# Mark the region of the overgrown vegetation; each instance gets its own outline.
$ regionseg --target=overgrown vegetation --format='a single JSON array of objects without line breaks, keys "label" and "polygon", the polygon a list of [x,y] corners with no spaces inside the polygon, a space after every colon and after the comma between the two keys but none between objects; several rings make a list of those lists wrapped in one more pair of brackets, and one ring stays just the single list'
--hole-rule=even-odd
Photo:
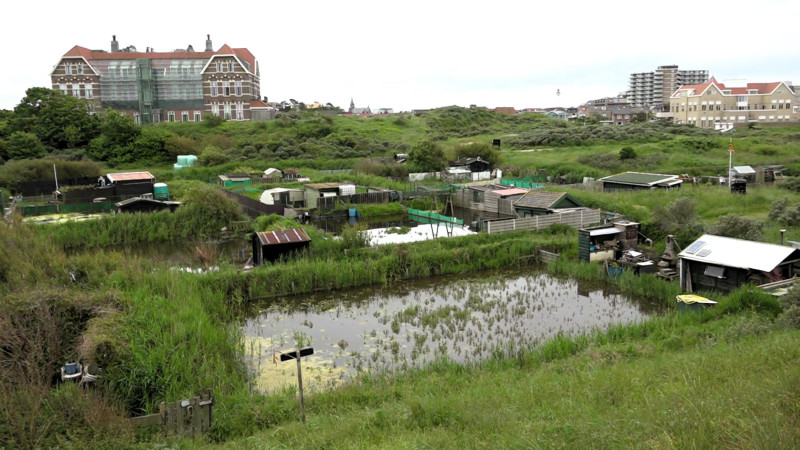
[{"label": "overgrown vegetation", "polygon": [[[391,162],[390,154],[420,152],[408,162],[432,170],[460,156],[497,157],[511,173],[548,175],[552,180],[575,181],[631,169],[699,175],[726,170],[726,139],[696,128],[650,123],[623,127],[577,126],[533,115],[507,116],[480,109],[446,108],[413,115],[359,119],[291,113],[271,122],[246,124],[221,121],[137,128],[113,113],[87,119],[86,126],[51,130],[41,125],[75,104],[46,90],[30,92],[17,112],[0,116],[0,158],[0,183],[8,187],[23,177],[47,179],[55,162],[60,173],[95,176],[110,167],[139,167],[146,164],[187,203],[173,213],[120,215],[93,221],[37,227],[16,221],[0,224],[0,360],[0,446],[116,448],[165,445],[154,430],[132,430],[125,417],[155,411],[159,401],[189,397],[209,387],[216,393],[215,426],[204,440],[241,447],[276,440],[290,447],[384,446],[401,447],[538,447],[714,446],[787,448],[799,440],[797,417],[800,306],[796,287],[779,301],[749,286],[725,296],[713,294],[719,305],[701,314],[678,315],[672,311],[678,286],[651,276],[624,275],[610,282],[596,264],[577,263],[576,231],[560,225],[538,233],[487,234],[371,248],[360,227],[348,227],[337,238],[308,226],[311,248],[244,273],[224,263],[202,274],[190,274],[122,251],[134,243],[218,239],[242,218],[238,207],[205,183],[222,171],[301,167],[319,181],[348,181],[403,190],[405,183],[383,181],[382,176],[404,177],[409,168]],[[405,374],[365,374],[346,387],[307,398],[310,433],[296,422],[296,401],[292,389],[265,398],[251,394],[238,326],[239,314],[256,302],[324,290],[402,283],[408,279],[521,266],[579,280],[603,283],[606,288],[668,307],[670,312],[642,323],[616,326],[581,336],[560,336],[542,345],[499,349],[492,360],[465,366],[445,360]],[[800,202],[793,180],[776,186],[748,188],[747,195],[733,196],[725,187],[685,185],[681,190],[607,193],[562,186],[587,206],[618,212],[642,223],[645,234],[657,241],[671,233],[685,246],[705,229],[726,235],[775,241],[780,225],[797,234],[794,205]],[[796,173],[800,141],[790,132],[746,129],[737,135],[737,158],[744,164],[780,162]],[[85,391],[70,384],[52,384],[62,363],[73,360],[96,361],[105,371],[95,387]],[[205,166],[173,171],[166,159],[189,152],[199,154]],[[251,223],[256,231],[296,227],[296,222],[268,215]],[[539,248],[562,254],[546,267],[528,266]],[[422,319],[434,324],[462,312],[444,308],[426,312]],[[355,173],[321,176],[316,169],[347,168],[368,156]],[[28,103],[41,100],[59,105],[46,113],[33,110]],[[504,139],[502,152],[486,145],[496,136]],[[418,199],[411,207],[431,209],[431,199]],[[381,207],[359,207],[363,215],[380,213]],[[623,159],[619,147],[630,148],[636,157]],[[23,160],[43,154],[35,137],[51,160]],[[69,161],[89,157],[103,162]],[[31,152],[20,155],[21,141]]]}]

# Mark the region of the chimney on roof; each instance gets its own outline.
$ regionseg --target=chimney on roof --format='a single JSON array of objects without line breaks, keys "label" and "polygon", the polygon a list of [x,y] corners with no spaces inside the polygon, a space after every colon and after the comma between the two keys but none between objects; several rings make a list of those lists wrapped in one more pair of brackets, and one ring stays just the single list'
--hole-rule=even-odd
[{"label": "chimney on roof", "polygon": [[186,51],[189,52],[194,52],[193,46],[190,44],[187,49]]},{"label": "chimney on roof", "polygon": [[114,35],[112,36],[111,47],[111,52],[119,52],[119,45],[116,39],[116,35]]},{"label": "chimney on roof", "polygon": [[212,42],[210,38],[210,34],[207,35],[206,46],[205,51],[208,52],[213,52]]}]

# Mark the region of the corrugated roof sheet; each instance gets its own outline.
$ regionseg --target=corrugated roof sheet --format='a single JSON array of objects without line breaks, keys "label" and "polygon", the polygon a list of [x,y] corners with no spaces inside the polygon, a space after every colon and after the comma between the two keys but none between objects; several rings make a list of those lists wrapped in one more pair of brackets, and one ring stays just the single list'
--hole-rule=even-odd
[{"label": "corrugated roof sheet", "polygon": [[800,249],[773,244],[718,236],[705,234],[681,252],[678,256],[683,259],[728,267],[744,269],[753,269],[765,272],[770,272],[789,257],[800,258]]},{"label": "corrugated roof sheet", "polygon": [[258,237],[261,245],[275,245],[302,242],[310,242],[311,240],[304,230],[297,228],[299,229],[279,230],[264,232],[257,232],[256,234]]},{"label": "corrugated roof sheet", "polygon": [[[304,186],[317,190],[328,189],[337,189],[344,184],[336,182],[328,182],[326,183],[309,183]],[[289,173],[288,169],[285,173]]]},{"label": "corrugated roof sheet", "polygon": [[628,184],[647,185],[652,186],[664,183],[674,184],[674,180],[678,179],[678,175],[654,174],[650,173],[628,172],[613,175],[602,178],[598,181],[621,183]]},{"label": "corrugated roof sheet", "polygon": [[552,192],[537,190],[530,191],[516,201],[514,202],[514,206],[520,207],[537,208],[549,209],[552,208],[563,199],[569,198],[576,206],[582,206],[581,204],[566,192]]},{"label": "corrugated roof sheet", "polygon": [[150,172],[145,171],[141,172],[137,172],[115,173],[110,173],[106,175],[109,180],[113,182],[124,181],[150,180],[154,180],[155,178]]}]

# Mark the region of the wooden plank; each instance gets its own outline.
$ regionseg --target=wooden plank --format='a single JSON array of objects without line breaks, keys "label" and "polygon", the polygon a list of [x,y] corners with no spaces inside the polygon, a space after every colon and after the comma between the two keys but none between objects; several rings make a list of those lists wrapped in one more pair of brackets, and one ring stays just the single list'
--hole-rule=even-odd
[{"label": "wooden plank", "polygon": [[129,421],[134,427],[141,427],[148,426],[161,425],[161,414],[152,414],[150,415],[142,416],[130,418]]},{"label": "wooden plank", "polygon": [[167,415],[166,406],[165,402],[161,402],[159,405],[159,411],[161,418],[161,423],[162,433],[165,438],[167,434],[167,429],[166,425]]},{"label": "wooden plank", "polygon": [[191,434],[194,438],[194,436],[203,433],[201,418],[203,414],[201,412],[200,401],[200,397],[195,397],[191,399],[191,406],[193,409]]},{"label": "wooden plank", "polygon": [[185,416],[184,414],[185,410],[180,406],[180,402],[172,402],[175,419],[174,424],[175,424],[175,428],[174,432],[177,434],[184,434],[185,428]]}]

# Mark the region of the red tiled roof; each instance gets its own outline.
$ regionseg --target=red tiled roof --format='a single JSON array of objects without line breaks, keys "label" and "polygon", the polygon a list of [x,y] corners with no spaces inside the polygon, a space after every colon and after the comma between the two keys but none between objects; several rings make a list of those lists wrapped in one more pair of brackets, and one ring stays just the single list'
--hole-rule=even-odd
[{"label": "red tiled roof", "polygon": [[279,230],[264,232],[257,232],[256,234],[262,246],[267,245],[272,245],[285,244],[299,242],[310,242],[311,240],[304,230],[297,228],[299,229]]},{"label": "red tiled roof", "polygon": [[748,94],[750,90],[756,90],[758,94],[768,94],[774,91],[782,82],[756,83],[749,83],[744,87],[726,87],[723,83],[717,82],[713,76],[710,80],[702,84],[688,85],[681,86],[677,91],[694,91],[694,95],[701,95],[709,86],[714,85],[721,91],[726,90],[730,91],[731,95],[743,95]]},{"label": "red tiled roof", "polygon": [[252,100],[251,103],[251,108],[265,108],[270,106],[266,103],[260,100]]},{"label": "red tiled roof", "polygon": [[250,65],[250,72],[256,75],[256,59],[254,55],[246,48],[235,48],[234,51],[239,59],[246,62]]},{"label": "red tiled roof", "polygon": [[215,55],[234,55],[244,62],[250,64],[251,72],[255,73],[255,56],[246,48],[240,48],[234,49],[225,43],[217,52],[190,52],[186,51],[164,52],[115,52],[95,51],[76,45],[65,54],[64,57],[82,57],[88,60],[129,59],[149,58],[150,59],[207,59]]}]

